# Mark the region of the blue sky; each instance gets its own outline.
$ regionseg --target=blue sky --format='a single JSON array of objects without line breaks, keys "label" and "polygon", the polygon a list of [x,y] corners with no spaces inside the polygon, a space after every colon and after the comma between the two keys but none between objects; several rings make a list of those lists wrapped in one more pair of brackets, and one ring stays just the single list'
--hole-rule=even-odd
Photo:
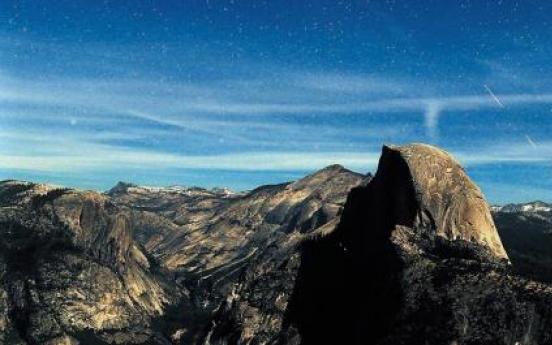
[{"label": "blue sky", "polygon": [[335,162],[362,173],[375,170],[382,144],[429,143],[443,147],[458,158],[492,203],[540,199],[552,201],[552,22],[550,1],[397,1],[175,1],[2,1],[0,5],[0,178],[16,178],[103,190],[122,180],[149,185],[173,185],[228,186],[237,190],[290,180]]}]

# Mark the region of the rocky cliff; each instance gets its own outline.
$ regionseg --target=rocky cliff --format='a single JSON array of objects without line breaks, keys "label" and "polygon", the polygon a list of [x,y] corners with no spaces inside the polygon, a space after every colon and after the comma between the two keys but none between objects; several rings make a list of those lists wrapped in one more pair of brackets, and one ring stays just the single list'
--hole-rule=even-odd
[{"label": "rocky cliff", "polygon": [[[410,227],[432,232],[449,240],[461,240],[483,245],[489,248],[495,256],[503,258],[507,256],[494,223],[487,203],[481,191],[466,174],[460,165],[446,152],[428,145],[418,144],[404,147],[384,146],[380,162],[379,174],[383,180],[394,173],[396,177],[391,183],[398,185],[406,183],[403,190],[393,190],[393,196],[397,202],[396,206],[398,215],[408,215],[410,210],[414,206],[416,216],[413,223],[405,219]],[[413,190],[415,200],[413,205],[404,205],[404,210],[400,209],[400,203],[408,203],[408,189]],[[390,192],[389,188],[385,187],[386,193]],[[408,170],[400,173],[400,169]]]},{"label": "rocky cliff", "polygon": [[0,217],[1,240],[0,245],[0,305],[3,309],[0,336],[3,344],[92,344],[115,343],[119,344],[166,343],[150,326],[152,318],[162,316],[164,308],[180,298],[179,289],[153,270],[146,254],[134,242],[127,214],[121,211],[104,196],[93,192],[81,192],[22,182],[7,181],[0,184],[0,198],[3,202]]}]

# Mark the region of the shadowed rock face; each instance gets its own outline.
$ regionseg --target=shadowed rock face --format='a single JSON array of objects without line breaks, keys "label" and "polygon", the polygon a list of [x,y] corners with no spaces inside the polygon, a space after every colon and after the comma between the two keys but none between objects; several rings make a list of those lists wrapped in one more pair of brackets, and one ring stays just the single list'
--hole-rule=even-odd
[{"label": "shadowed rock face", "polygon": [[512,274],[496,231],[481,193],[449,155],[435,148],[424,145],[412,145],[404,147],[384,147],[376,176],[367,184],[353,189],[350,193],[339,224],[334,232],[324,238],[304,243],[293,294],[288,305],[282,343],[291,343],[294,332],[298,333],[301,345],[327,344],[516,344],[545,344],[551,341],[552,314],[546,306],[552,301],[552,288]]}]

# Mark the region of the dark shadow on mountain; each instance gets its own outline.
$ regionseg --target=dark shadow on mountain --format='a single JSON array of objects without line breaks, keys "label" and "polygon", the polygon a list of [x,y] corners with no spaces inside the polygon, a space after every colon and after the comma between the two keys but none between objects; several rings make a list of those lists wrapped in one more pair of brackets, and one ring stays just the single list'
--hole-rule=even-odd
[{"label": "dark shadow on mountain", "polygon": [[350,193],[338,228],[330,236],[304,243],[302,249],[301,264],[293,294],[286,315],[285,326],[295,326],[301,335],[302,345],[334,344],[374,344],[392,331],[397,314],[402,305],[400,279],[403,268],[399,255],[390,239],[391,233],[396,225],[412,226],[417,209],[409,170],[401,159],[380,160],[378,174],[368,185],[355,188]]}]

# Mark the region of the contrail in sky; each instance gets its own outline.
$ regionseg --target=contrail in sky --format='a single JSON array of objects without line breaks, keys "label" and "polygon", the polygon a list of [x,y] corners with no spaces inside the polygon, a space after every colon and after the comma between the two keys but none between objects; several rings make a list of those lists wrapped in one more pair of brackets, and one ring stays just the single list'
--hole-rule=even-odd
[{"label": "contrail in sky", "polygon": [[527,135],[525,135],[526,138],[529,143],[533,148],[537,148],[537,146],[533,140]]},{"label": "contrail in sky", "polygon": [[498,104],[502,107],[504,107],[504,106],[492,91],[487,85],[484,85],[485,88]]}]

